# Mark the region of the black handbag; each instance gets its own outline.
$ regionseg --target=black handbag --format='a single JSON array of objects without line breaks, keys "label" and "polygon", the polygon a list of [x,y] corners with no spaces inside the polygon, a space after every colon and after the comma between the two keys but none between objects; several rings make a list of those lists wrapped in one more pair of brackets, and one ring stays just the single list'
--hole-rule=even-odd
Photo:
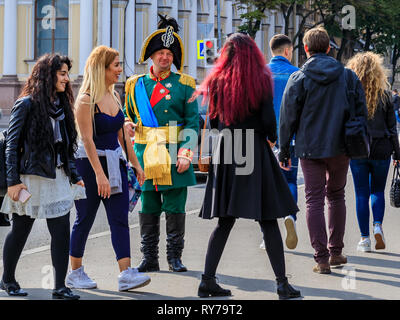
[{"label": "black handbag", "polygon": [[4,130],[0,132],[0,197],[5,195],[7,191],[6,172],[5,154],[7,130]]},{"label": "black handbag", "polygon": [[[7,130],[3,130],[0,134],[0,209],[5,195],[7,191],[6,173],[5,154],[5,144],[7,132]],[[4,214],[0,212],[0,226],[11,226],[10,221],[7,214]]]},{"label": "black handbag", "polygon": [[391,184],[390,193],[390,203],[392,207],[399,208],[400,206],[400,171],[399,164],[396,163],[395,167],[394,168],[393,176]]},{"label": "black handbag", "polygon": [[367,122],[364,116],[356,116],[355,111],[355,107],[354,103],[355,99],[355,90],[353,87],[351,79],[351,70],[345,69],[346,75],[346,79],[348,94],[348,99],[350,108],[350,115],[349,119],[345,122],[345,142],[346,154],[349,158],[354,159],[364,159],[369,157],[371,140],[370,136],[368,132]]}]

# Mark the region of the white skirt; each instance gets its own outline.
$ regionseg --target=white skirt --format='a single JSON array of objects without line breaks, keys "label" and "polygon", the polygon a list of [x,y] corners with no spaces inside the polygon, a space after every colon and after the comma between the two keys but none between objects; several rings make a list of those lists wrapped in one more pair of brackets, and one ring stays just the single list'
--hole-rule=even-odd
[{"label": "white skirt", "polygon": [[86,197],[85,188],[82,187],[75,184],[71,185],[63,169],[56,169],[56,179],[51,179],[33,175],[20,175],[21,182],[26,185],[28,190],[32,195],[28,201],[23,204],[19,201],[14,201],[7,195],[5,196],[0,212],[7,214],[15,213],[19,215],[26,215],[36,219],[46,219],[60,217],[66,215],[72,208],[74,204],[74,200],[85,199]]}]

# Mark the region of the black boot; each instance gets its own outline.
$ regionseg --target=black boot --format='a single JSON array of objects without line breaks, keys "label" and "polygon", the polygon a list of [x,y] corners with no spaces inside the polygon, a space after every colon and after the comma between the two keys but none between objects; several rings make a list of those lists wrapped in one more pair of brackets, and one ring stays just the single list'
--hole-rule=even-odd
[{"label": "black boot", "polygon": [[167,243],[167,258],[169,266],[169,270],[176,272],[184,272],[188,270],[182,263],[181,258],[184,245],[185,221],[185,214],[166,214],[166,221]]},{"label": "black boot", "polygon": [[201,298],[205,298],[211,296],[230,296],[232,295],[230,290],[221,288],[217,283],[215,277],[211,277],[205,276],[203,273],[201,282],[198,289],[198,296]]},{"label": "black boot", "polygon": [[301,295],[300,291],[295,289],[289,284],[287,279],[283,280],[277,280],[277,291],[280,300],[284,300],[289,299],[301,297]]},{"label": "black boot", "polygon": [[152,214],[146,214],[140,213],[139,216],[140,231],[141,237],[141,247],[140,249],[143,254],[143,257],[141,262],[137,268],[139,272],[154,272],[160,270],[159,266],[158,255],[158,247],[160,232],[160,216]]}]

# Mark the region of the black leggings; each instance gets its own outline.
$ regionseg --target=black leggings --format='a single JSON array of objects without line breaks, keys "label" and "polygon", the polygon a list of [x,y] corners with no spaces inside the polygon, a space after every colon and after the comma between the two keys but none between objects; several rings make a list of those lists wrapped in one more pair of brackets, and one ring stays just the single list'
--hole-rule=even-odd
[{"label": "black leggings", "polygon": [[[68,268],[70,233],[70,222],[69,218],[70,214],[55,218],[47,219],[47,224],[51,237],[51,255],[53,266],[55,270],[55,289],[59,289],[65,286],[65,279]],[[4,270],[2,280],[7,283],[15,281],[15,272],[19,258],[25,245],[35,220],[27,216],[21,216],[17,214],[13,214],[12,229],[5,239],[3,251],[3,258]]]},{"label": "black leggings", "polygon": [[[264,239],[268,256],[277,280],[278,281],[282,281],[286,279],[285,272],[285,265],[283,244],[277,220],[259,221],[259,222]],[[217,226],[210,237],[206,256],[205,269],[204,275],[211,277],[215,277],[216,270],[231,230],[235,223],[236,218],[232,218],[219,218]]]}]

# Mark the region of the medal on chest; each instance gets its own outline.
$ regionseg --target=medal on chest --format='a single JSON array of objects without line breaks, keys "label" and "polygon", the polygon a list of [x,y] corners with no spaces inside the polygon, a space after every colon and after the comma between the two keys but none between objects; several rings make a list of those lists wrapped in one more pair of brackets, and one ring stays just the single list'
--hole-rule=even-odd
[{"label": "medal on chest", "polygon": [[156,86],[154,88],[150,99],[150,103],[152,107],[153,107],[164,98],[164,97],[169,96],[169,99],[165,98],[168,100],[170,99],[169,93],[170,91],[165,87],[160,83],[162,82],[157,82]]}]

